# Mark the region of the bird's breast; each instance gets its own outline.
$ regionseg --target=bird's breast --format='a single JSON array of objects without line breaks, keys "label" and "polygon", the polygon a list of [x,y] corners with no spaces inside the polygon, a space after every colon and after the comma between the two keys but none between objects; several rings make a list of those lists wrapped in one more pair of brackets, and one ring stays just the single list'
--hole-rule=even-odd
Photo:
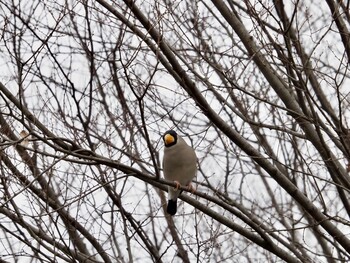
[{"label": "bird's breast", "polygon": [[188,149],[172,149],[170,148],[165,150],[163,166],[165,179],[173,181],[177,181],[183,185],[187,185],[194,177],[196,173],[196,156],[192,148]]}]

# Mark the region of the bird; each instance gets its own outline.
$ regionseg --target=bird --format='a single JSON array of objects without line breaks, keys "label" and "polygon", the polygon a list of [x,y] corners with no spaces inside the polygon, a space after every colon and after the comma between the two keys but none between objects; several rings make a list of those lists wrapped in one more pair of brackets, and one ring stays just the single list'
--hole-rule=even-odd
[{"label": "bird", "polygon": [[176,185],[175,189],[173,186],[168,186],[168,196],[167,213],[171,215],[175,215],[177,211],[177,199],[182,191],[178,188],[181,186],[187,186],[190,191],[194,192],[194,188],[192,188],[191,183],[192,179],[195,177],[197,170],[197,159],[196,154],[193,148],[186,143],[184,139],[180,136],[173,130],[169,130],[164,133],[163,137],[164,145],[163,168],[163,172],[165,180],[174,181]]}]

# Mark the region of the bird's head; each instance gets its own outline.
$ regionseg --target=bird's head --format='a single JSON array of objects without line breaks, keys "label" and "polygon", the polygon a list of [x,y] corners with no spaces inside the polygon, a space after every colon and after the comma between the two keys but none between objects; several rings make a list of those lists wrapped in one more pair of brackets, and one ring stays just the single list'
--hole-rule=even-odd
[{"label": "bird's head", "polygon": [[175,145],[177,142],[178,138],[177,133],[173,130],[168,130],[170,131],[166,131],[163,136],[163,139],[165,147],[169,147]]}]

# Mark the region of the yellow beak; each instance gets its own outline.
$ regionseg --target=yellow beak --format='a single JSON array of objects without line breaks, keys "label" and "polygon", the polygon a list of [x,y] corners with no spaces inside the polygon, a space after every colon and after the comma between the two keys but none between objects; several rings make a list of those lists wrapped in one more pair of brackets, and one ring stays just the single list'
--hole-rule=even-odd
[{"label": "yellow beak", "polygon": [[175,140],[173,136],[169,134],[166,134],[164,137],[165,145],[171,144]]}]

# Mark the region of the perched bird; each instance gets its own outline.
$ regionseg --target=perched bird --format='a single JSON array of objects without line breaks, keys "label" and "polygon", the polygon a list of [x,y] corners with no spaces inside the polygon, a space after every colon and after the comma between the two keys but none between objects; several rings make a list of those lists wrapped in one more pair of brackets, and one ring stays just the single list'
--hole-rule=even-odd
[{"label": "perched bird", "polygon": [[168,186],[168,199],[167,212],[171,215],[175,215],[177,208],[177,199],[181,192],[179,189],[180,185],[186,186],[190,189],[194,190],[191,186],[191,180],[195,177],[197,169],[196,164],[197,158],[194,149],[187,144],[175,131],[169,129],[163,136],[164,146],[163,168],[164,176],[166,180],[174,181],[176,184],[176,188],[171,187],[173,186]]},{"label": "perched bird", "polygon": [[24,130],[23,129],[20,133],[20,138],[21,140],[20,145],[25,146],[23,147],[27,147],[28,146],[30,137],[28,132]]}]

